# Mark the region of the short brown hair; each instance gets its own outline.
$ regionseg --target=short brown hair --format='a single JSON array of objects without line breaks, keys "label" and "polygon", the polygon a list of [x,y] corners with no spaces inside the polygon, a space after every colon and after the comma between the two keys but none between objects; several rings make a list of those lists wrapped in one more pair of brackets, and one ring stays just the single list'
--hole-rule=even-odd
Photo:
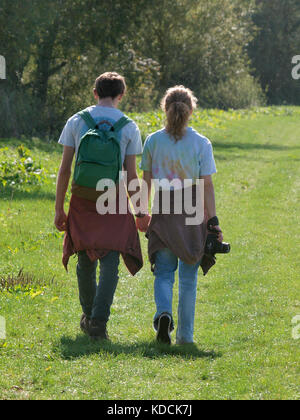
[{"label": "short brown hair", "polygon": [[196,108],[197,104],[197,99],[191,90],[182,86],[175,86],[175,87],[168,89],[161,103],[161,107],[166,113],[167,117],[167,121],[166,130],[170,135],[174,137],[176,142],[180,140],[184,136],[190,116],[191,112]]},{"label": "short brown hair", "polygon": [[117,73],[113,72],[107,72],[97,77],[95,84],[95,88],[100,99],[103,99],[108,97],[115,98],[120,95],[124,94],[126,91],[126,83],[124,77],[123,77]]}]

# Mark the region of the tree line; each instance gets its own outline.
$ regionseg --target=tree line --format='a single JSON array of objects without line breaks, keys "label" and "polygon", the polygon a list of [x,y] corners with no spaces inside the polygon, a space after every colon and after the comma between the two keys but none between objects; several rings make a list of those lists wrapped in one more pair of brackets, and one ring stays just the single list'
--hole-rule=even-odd
[{"label": "tree line", "polygon": [[114,70],[124,75],[128,84],[128,94],[123,106],[125,111],[144,111],[156,108],[166,88],[176,84],[184,84],[193,90],[197,96],[201,107],[238,108],[267,104],[300,104],[300,84],[291,77],[291,61],[293,56],[299,54],[300,22],[300,1],[294,0],[81,0],[0,0],[0,54],[5,57],[7,65],[7,79],[0,81],[0,137],[28,135],[56,136],[68,116],[91,103],[93,99],[91,93],[94,79],[103,71]]}]

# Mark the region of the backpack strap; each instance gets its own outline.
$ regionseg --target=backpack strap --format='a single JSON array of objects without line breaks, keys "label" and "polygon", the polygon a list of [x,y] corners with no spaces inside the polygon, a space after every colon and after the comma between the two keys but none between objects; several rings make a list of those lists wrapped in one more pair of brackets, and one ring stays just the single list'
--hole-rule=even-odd
[{"label": "backpack strap", "polygon": [[120,120],[116,122],[112,128],[112,131],[117,132],[118,132],[128,124],[131,122],[132,122],[132,120],[126,116],[123,116]]},{"label": "backpack strap", "polygon": [[77,114],[78,115],[84,120],[87,125],[89,129],[93,129],[98,128],[96,123],[89,112],[87,111],[82,111]]}]

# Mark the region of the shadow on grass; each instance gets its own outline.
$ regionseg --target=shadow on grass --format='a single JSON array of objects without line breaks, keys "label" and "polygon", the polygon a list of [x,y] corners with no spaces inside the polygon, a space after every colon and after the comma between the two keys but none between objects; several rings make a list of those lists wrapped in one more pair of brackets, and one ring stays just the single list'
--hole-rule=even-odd
[{"label": "shadow on grass", "polygon": [[128,355],[139,356],[151,359],[157,359],[169,356],[184,358],[190,360],[192,359],[205,358],[213,360],[222,356],[222,354],[211,351],[203,351],[193,344],[182,346],[170,346],[159,344],[155,341],[149,342],[142,342],[130,344],[100,341],[98,342],[93,342],[86,336],[82,335],[78,335],[75,339],[67,336],[63,336],[58,346],[55,347],[54,351],[60,353],[60,355],[63,359],[70,360],[94,354],[105,353],[116,356],[123,354]]}]

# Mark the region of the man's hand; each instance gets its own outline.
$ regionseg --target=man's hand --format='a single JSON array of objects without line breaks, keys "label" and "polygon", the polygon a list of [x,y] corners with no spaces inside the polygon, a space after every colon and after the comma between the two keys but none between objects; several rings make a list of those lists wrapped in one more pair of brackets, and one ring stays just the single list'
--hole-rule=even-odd
[{"label": "man's hand", "polygon": [[54,222],[57,229],[61,232],[66,231],[67,227],[67,216],[64,210],[59,210],[61,211],[56,211],[55,217],[55,221]]}]

